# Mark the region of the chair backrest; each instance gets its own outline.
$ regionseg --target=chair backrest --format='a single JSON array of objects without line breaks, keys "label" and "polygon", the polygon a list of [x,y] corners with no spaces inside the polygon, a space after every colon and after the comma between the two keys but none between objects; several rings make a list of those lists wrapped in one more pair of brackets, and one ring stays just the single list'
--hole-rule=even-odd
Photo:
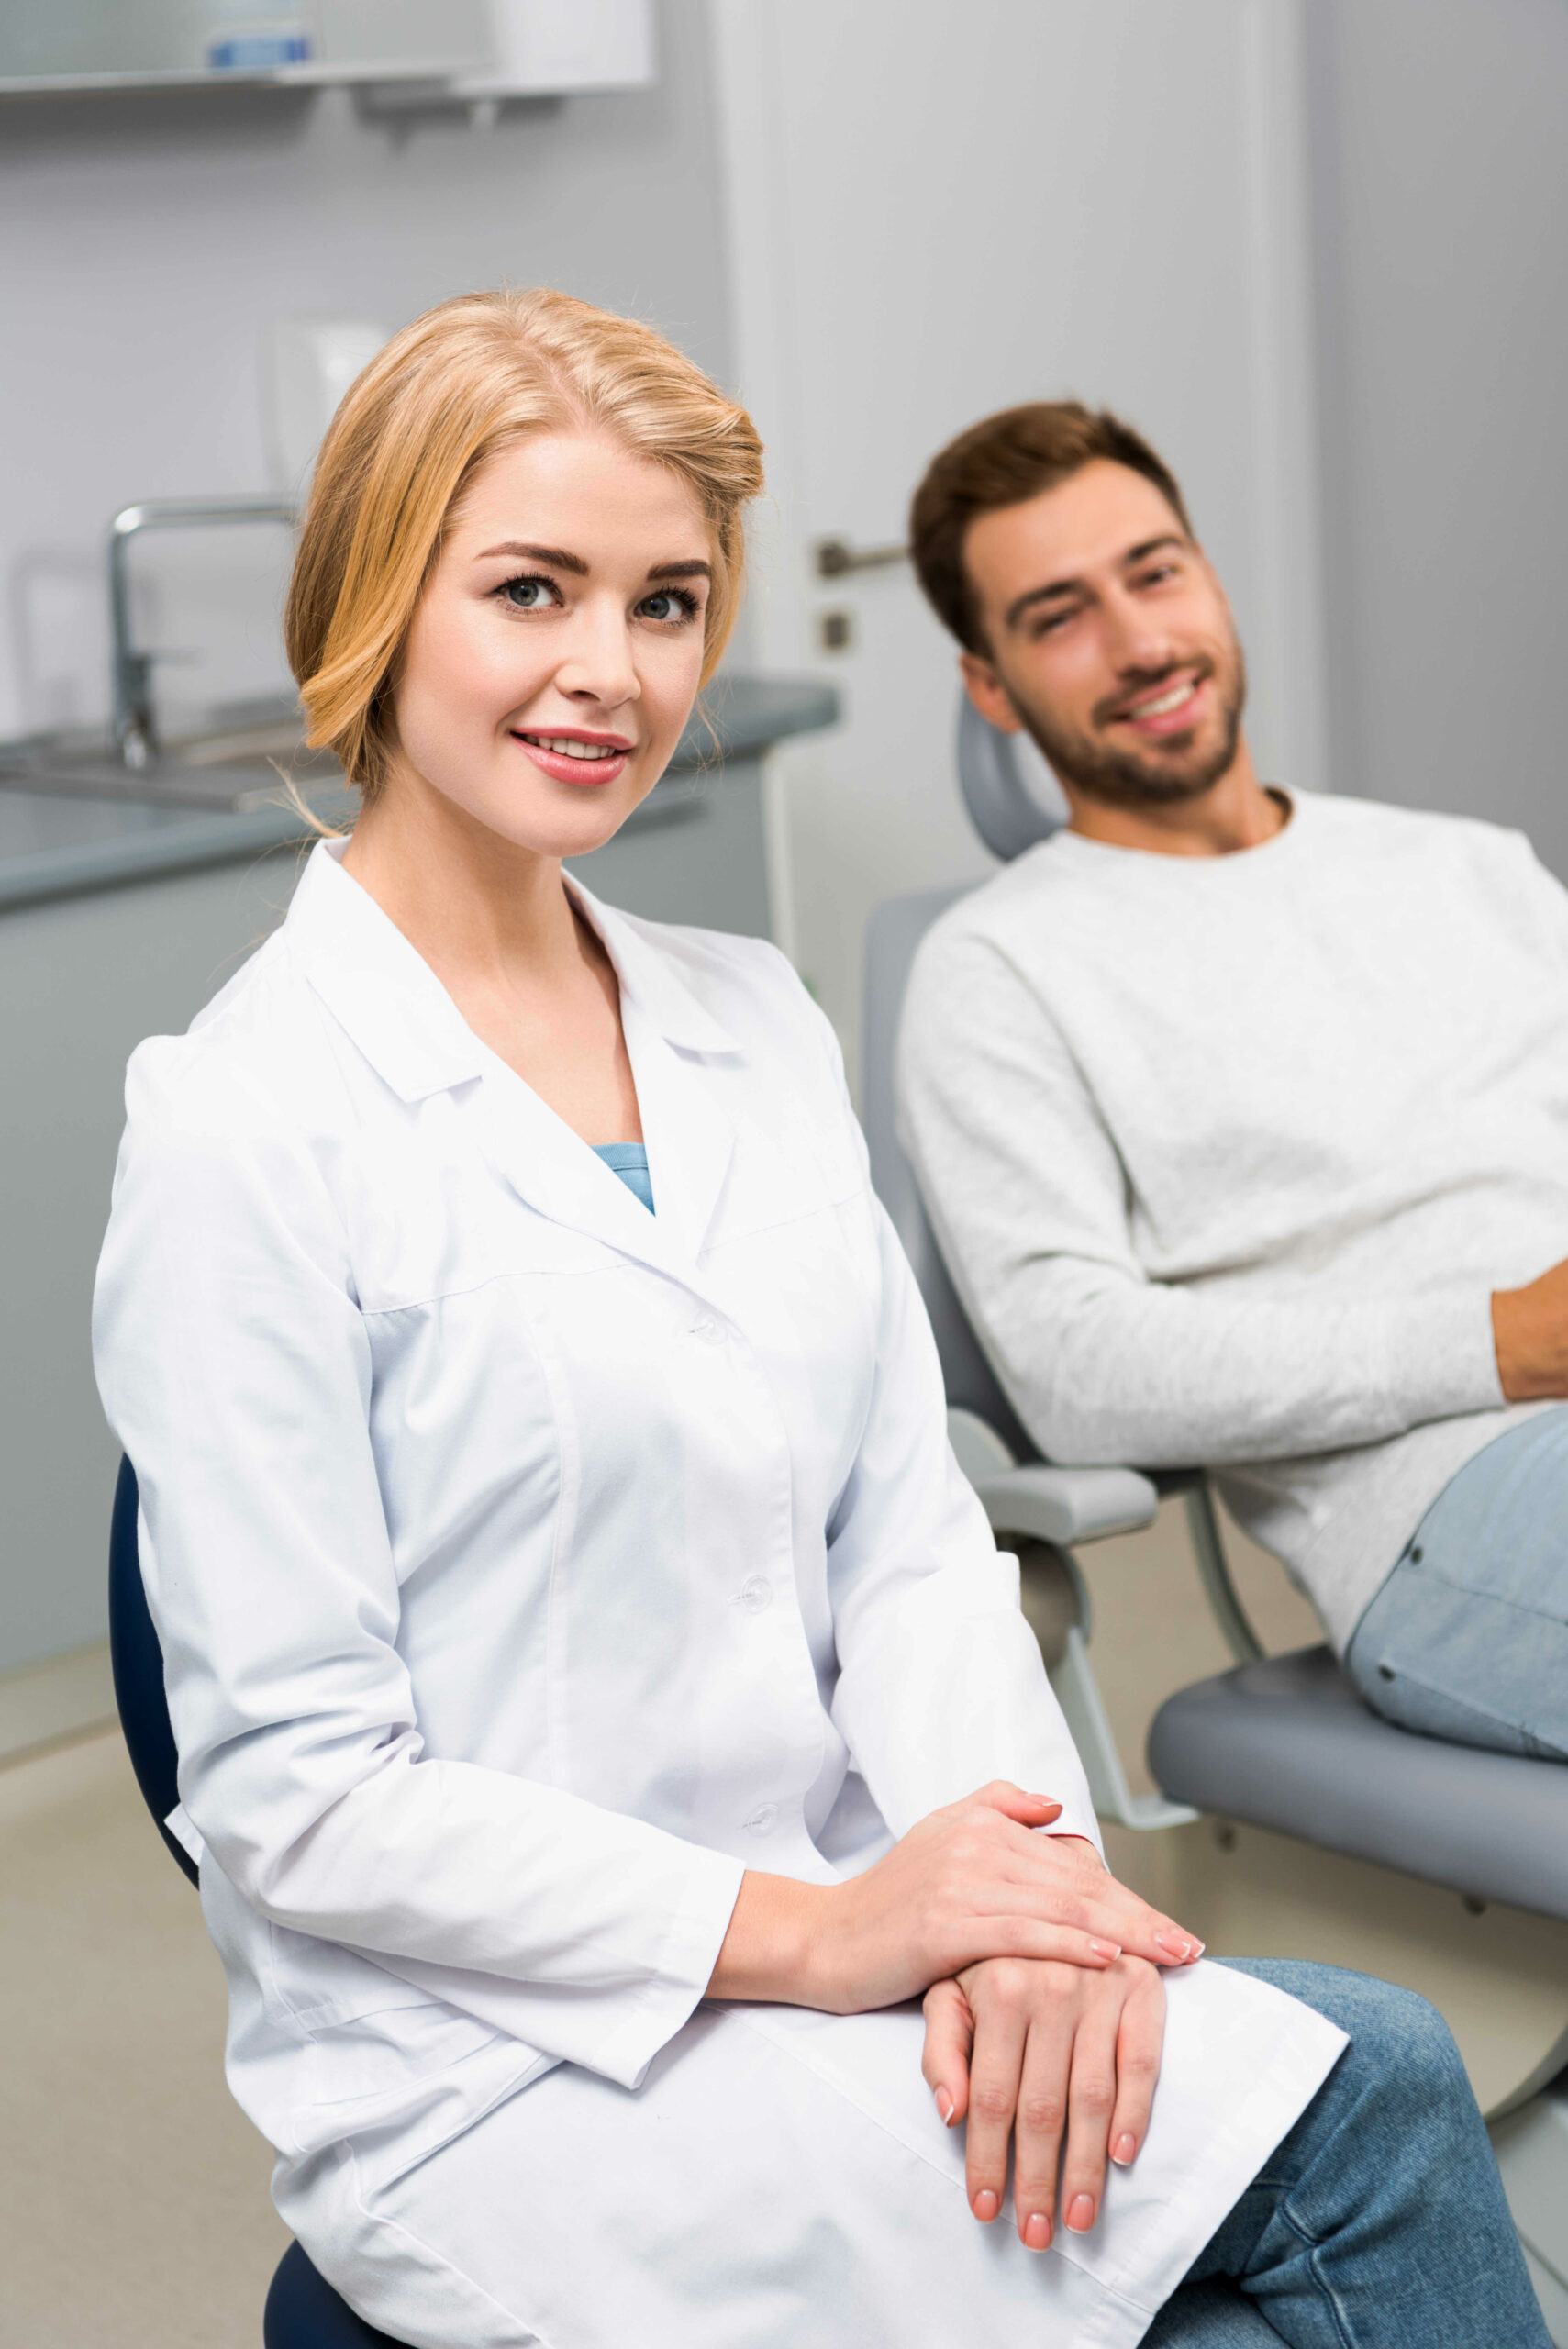
[{"label": "chair backrest", "polygon": [[873,911],[867,931],[864,1004],[863,1117],[873,1186],[886,1208],[915,1272],[933,1330],[942,1367],[949,1408],[970,1410],[993,1429],[1020,1463],[1038,1459],[1038,1453],[1003,1394],[956,1294],[895,1128],[895,1068],[897,1034],[910,969],[919,942],[933,921],[965,891],[951,887],[889,899]]},{"label": "chair backrest", "polygon": [[109,1562],[109,1613],[111,1658],[116,1696],[128,1750],[140,1791],[167,1846],[184,1874],[194,1882],[199,1881],[197,1865],[163,1823],[178,1804],[177,1753],[166,1700],[161,1650],[147,1602],[139,1562],[138,1533],[139,1491],[129,1458],[122,1458],[113,1507]]}]

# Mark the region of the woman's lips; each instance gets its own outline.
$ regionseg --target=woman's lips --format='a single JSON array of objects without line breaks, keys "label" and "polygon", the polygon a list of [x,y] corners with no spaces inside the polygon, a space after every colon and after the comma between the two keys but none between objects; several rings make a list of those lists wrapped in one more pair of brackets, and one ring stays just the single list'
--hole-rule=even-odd
[{"label": "woman's lips", "polygon": [[[580,788],[601,788],[619,779],[625,771],[632,746],[617,747],[585,737],[536,736],[514,729],[511,736],[538,767],[552,778]],[[582,745],[578,753],[546,747],[565,738]]]}]

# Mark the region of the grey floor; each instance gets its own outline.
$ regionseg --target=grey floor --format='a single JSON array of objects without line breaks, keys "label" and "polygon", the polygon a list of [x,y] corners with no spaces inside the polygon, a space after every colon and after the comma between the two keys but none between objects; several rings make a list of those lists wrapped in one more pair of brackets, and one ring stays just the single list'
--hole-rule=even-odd
[{"label": "grey floor", "polygon": [[[269,2151],[228,2097],[222,2079],[223,1981],[195,1898],[146,1818],[117,1731],[0,1770],[0,1974],[6,2020],[4,2090],[0,2090],[0,2343],[16,2349],[259,2349],[266,2283],[287,2239],[268,2201]],[[1166,1692],[1228,1662],[1199,1598],[1178,1510],[1169,1504],[1153,1530],[1082,1553],[1095,1607],[1095,1654],[1111,1714],[1140,1786],[1143,1725]],[[1237,1540],[1232,1545],[1238,1580],[1271,1649],[1301,1645],[1318,1636],[1310,1613],[1273,1564]]]}]

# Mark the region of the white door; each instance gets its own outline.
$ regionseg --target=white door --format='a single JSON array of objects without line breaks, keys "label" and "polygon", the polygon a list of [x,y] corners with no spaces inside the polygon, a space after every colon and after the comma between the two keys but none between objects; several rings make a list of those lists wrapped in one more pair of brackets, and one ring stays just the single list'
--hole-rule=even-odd
[{"label": "white door", "polygon": [[953,652],[901,562],[828,582],[817,575],[815,549],[825,539],[871,550],[902,541],[909,495],[930,453],[968,421],[1025,398],[1070,395],[1113,406],[1149,435],[1173,465],[1235,602],[1253,674],[1251,729],[1266,772],[1311,785],[1322,781],[1298,0],[711,0],[726,158],[740,389],[767,440],[773,499],[759,529],[749,651],[766,666],[830,676],[846,702],[840,730],[774,754],[770,780],[777,930],[856,1057],[863,924],[882,897],[987,870],[955,791],[952,750],[957,689]]}]

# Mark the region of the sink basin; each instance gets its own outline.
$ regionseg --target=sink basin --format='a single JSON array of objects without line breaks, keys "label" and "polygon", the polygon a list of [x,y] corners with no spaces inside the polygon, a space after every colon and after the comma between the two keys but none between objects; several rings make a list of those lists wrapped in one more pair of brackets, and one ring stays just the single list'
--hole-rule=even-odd
[{"label": "sink basin", "polygon": [[289,780],[301,789],[317,790],[340,778],[341,769],[328,754],[305,750],[296,716],[291,714],[214,729],[172,745],[162,754],[139,768],[128,767],[104,735],[84,733],[34,738],[0,746],[0,787],[50,795],[144,802],[235,812],[279,803],[286,797]]}]

